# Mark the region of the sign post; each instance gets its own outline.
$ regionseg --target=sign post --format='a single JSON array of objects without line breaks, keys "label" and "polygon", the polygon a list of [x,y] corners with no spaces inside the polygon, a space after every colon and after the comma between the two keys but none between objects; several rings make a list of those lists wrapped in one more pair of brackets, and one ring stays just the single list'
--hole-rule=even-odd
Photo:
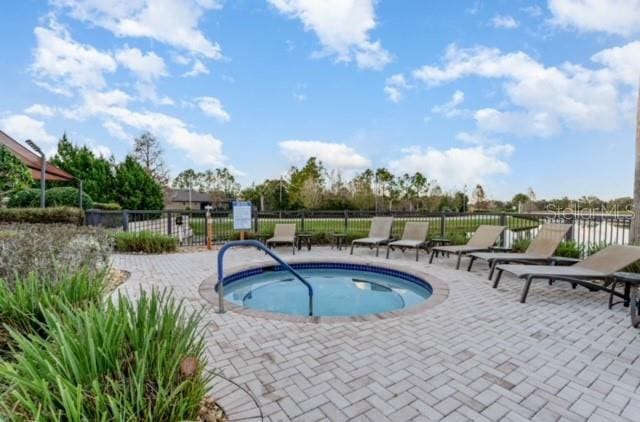
[{"label": "sign post", "polygon": [[244,240],[246,230],[251,230],[252,226],[252,205],[250,201],[233,201],[233,222],[235,231],[240,231],[240,240]]}]

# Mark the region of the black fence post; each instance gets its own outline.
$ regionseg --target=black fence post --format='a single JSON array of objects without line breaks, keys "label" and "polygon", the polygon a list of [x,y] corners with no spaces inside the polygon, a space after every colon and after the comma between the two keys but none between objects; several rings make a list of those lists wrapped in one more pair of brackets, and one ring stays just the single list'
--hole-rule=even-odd
[{"label": "black fence post", "polygon": [[123,230],[124,232],[128,232],[129,227],[129,214],[127,210],[124,210],[123,213]]},{"label": "black fence post", "polygon": [[255,233],[259,233],[259,213],[256,209],[254,217],[254,231]]},{"label": "black fence post", "polygon": [[299,231],[304,232],[305,228],[304,230],[305,224],[305,219],[304,212],[301,212],[301,230]]},{"label": "black fence post", "polygon": [[172,235],[172,213],[173,212],[169,211],[167,213],[167,233],[168,235]]},{"label": "black fence post", "polygon": [[348,210],[344,210],[344,230],[345,236],[348,232],[348,225],[349,215]]},{"label": "black fence post", "polygon": [[440,237],[443,238],[444,238],[445,234],[445,222],[446,220],[445,215],[443,212],[440,217]]},{"label": "black fence post", "polygon": [[[501,213],[499,217],[499,225],[506,227],[507,225],[507,218],[506,214],[502,213]],[[500,238],[500,246],[505,247],[506,245],[506,230],[505,230],[501,233]]]}]

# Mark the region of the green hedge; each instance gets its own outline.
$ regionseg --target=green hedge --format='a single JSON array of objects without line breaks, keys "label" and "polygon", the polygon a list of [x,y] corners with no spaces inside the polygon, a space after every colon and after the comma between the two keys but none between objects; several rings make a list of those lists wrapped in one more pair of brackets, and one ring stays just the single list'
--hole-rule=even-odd
[{"label": "green hedge", "polygon": [[158,233],[147,231],[142,231],[138,232],[120,232],[114,235],[116,251],[122,252],[162,253],[173,252],[177,250],[178,242],[177,238]]},{"label": "green hedge", "polygon": [[106,203],[94,202],[93,205],[93,209],[102,210],[113,211],[117,211],[122,210],[122,207],[117,203]]},{"label": "green hedge", "polygon": [[27,189],[17,192],[11,196],[8,203],[8,207],[16,208],[20,208],[37,207],[40,205],[40,189]]},{"label": "green hedge", "polygon": [[[51,188],[46,191],[46,202],[47,206],[66,206],[73,207],[78,206],[79,194],[79,189],[72,187],[57,187],[55,188]],[[93,208],[93,201],[90,196],[83,192],[83,208],[88,209]]]},{"label": "green hedge", "polygon": [[14,208],[0,209],[0,223],[14,223],[51,224],[55,223],[64,224],[82,225],[84,222],[84,213],[80,208],[62,207],[55,207],[53,208]]},{"label": "green hedge", "polygon": [[[56,187],[45,190],[45,202],[47,207],[78,207],[79,189],[72,187]],[[38,207],[40,204],[40,189],[26,189],[13,195],[8,202],[8,206],[14,208],[21,208]],[[90,196],[83,192],[83,209],[93,208],[94,204]]]}]

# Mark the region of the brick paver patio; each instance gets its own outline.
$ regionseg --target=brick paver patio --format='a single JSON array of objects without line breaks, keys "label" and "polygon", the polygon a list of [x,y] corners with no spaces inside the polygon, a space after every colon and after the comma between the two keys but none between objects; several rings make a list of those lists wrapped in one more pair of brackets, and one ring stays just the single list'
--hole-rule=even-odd
[{"label": "brick paver patio", "polygon": [[[115,255],[114,266],[131,272],[131,279],[117,290],[133,297],[153,287],[170,288],[193,309],[205,308],[204,330],[211,366],[253,393],[266,420],[372,420],[523,421],[528,420],[551,421],[640,421],[640,330],[630,327],[627,308],[607,309],[607,295],[569,287],[561,283],[551,288],[544,282],[534,283],[526,305],[518,302],[522,283],[505,275],[499,289],[492,289],[484,266],[478,264],[472,273],[454,270],[455,259],[440,259],[429,265],[424,257],[417,264],[412,253],[393,255],[392,261],[430,274],[448,284],[449,296],[444,302],[421,313],[371,322],[328,323],[297,323],[253,317],[232,312],[221,314],[198,294],[201,282],[215,278],[216,252],[199,252],[157,256]],[[218,378],[214,392],[234,421],[260,416],[250,397],[226,381]],[[261,252],[235,249],[227,254],[227,271],[254,261],[269,262]],[[349,253],[323,248],[297,253],[297,259],[319,259],[346,258]],[[356,262],[385,262],[368,250],[360,249],[352,259]],[[283,256],[290,258],[291,252],[282,248]]]}]

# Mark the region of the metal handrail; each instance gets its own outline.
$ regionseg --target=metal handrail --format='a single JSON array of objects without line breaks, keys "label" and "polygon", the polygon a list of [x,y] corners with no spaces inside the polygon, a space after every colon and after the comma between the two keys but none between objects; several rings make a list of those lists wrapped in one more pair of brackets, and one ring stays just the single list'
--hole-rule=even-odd
[{"label": "metal handrail", "polygon": [[217,258],[218,271],[218,281],[216,287],[219,300],[219,304],[218,313],[224,313],[224,276],[223,263],[224,253],[231,248],[241,246],[253,246],[267,254],[283,267],[290,272],[307,287],[309,295],[309,316],[313,316],[313,290],[311,285],[296,271],[276,254],[269,250],[265,245],[258,241],[254,240],[241,240],[228,242],[219,250]]}]

